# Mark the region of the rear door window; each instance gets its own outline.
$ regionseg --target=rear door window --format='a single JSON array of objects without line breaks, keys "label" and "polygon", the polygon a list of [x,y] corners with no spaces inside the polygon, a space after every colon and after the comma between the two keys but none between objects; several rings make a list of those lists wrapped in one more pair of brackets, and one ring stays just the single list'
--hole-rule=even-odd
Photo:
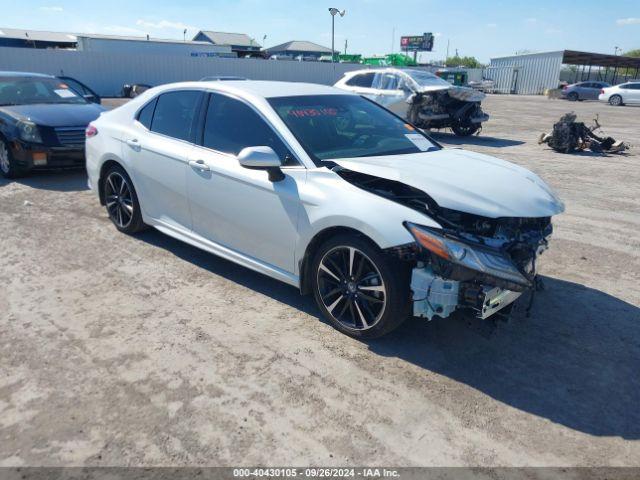
[{"label": "rear door window", "polygon": [[346,85],[367,88],[371,88],[374,80],[375,75],[374,71],[370,73],[365,73],[356,75],[349,79],[346,83]]},{"label": "rear door window", "polygon": [[150,129],[154,111],[156,106],[157,98],[155,98],[141,109],[138,114],[137,120],[148,129]]},{"label": "rear door window", "polygon": [[175,91],[162,94],[158,97],[151,123],[151,131],[184,141],[193,141],[194,123],[195,114],[202,95],[201,91],[186,91]]}]

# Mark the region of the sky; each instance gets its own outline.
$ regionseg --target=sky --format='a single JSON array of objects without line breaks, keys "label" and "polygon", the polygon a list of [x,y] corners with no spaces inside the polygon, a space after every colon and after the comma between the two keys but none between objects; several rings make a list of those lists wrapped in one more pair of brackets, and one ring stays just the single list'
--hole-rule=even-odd
[{"label": "sky", "polygon": [[88,2],[60,0],[33,1],[0,0],[0,28],[5,27],[55,31],[150,36],[160,38],[183,38],[183,30],[187,28],[187,38],[192,38],[199,29],[246,33],[267,47],[293,40],[307,40],[331,47],[331,19],[328,6],[346,10],[345,17],[336,17],[335,49],[343,51],[346,38],[348,53],[384,54],[399,50],[399,36],[433,32],[436,38],[433,52],[421,54],[421,61],[445,59],[448,42],[450,55],[474,56],[484,63],[494,56],[508,55],[524,51],[544,51],[570,49],[613,54],[617,46],[623,51],[640,48],[640,0],[533,0],[529,1],[449,0],[268,0],[178,0],[170,1],[136,0],[96,1]]}]

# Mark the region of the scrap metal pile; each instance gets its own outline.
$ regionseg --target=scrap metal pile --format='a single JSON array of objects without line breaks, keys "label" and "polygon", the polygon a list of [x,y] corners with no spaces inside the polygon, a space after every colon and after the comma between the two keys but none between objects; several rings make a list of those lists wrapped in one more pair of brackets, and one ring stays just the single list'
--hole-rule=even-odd
[{"label": "scrap metal pile", "polygon": [[539,139],[539,144],[546,143],[553,149],[560,153],[572,153],[577,151],[590,150],[597,153],[621,153],[629,149],[628,145],[609,136],[599,136],[593,133],[601,127],[596,116],[593,126],[589,127],[582,122],[577,122],[577,116],[573,111],[562,116],[558,122],[554,124],[552,133],[543,133]]}]

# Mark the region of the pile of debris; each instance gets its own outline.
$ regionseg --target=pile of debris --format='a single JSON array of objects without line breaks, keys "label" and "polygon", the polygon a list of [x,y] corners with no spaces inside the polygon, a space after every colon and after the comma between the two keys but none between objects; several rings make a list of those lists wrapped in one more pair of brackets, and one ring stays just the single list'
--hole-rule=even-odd
[{"label": "pile of debris", "polygon": [[598,136],[594,132],[601,128],[597,116],[594,120],[594,125],[590,127],[586,127],[585,123],[576,121],[578,117],[573,111],[562,116],[558,122],[554,124],[552,133],[543,133],[540,137],[538,143],[541,144],[546,143],[554,150],[561,153],[571,153],[588,149],[597,153],[621,153],[629,149],[628,145],[621,141],[617,141],[613,138],[608,136]]}]

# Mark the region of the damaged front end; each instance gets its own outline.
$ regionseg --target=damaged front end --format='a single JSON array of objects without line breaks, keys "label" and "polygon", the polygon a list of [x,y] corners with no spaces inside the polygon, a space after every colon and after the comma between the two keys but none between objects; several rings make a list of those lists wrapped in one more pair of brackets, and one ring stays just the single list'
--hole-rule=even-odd
[{"label": "damaged front end", "polygon": [[464,217],[466,221],[455,228],[436,229],[409,223],[404,223],[415,239],[415,266],[412,273],[411,287],[414,301],[414,315],[431,319],[435,316],[445,318],[455,311],[461,309],[473,312],[475,316],[485,319],[512,304],[525,291],[535,287],[536,259],[547,247],[552,230],[550,218],[512,218],[488,219],[458,212],[447,212],[458,217]]},{"label": "damaged front end", "polygon": [[410,122],[420,127],[429,129],[450,128],[458,135],[463,136],[470,135],[478,131],[484,122],[488,121],[489,117],[481,108],[481,102],[485,96],[482,92],[467,88],[457,87],[446,89],[422,91],[414,93],[407,101],[410,105],[407,117]]},{"label": "damaged front end", "polygon": [[536,259],[547,247],[552,230],[551,217],[511,217],[491,218],[441,207],[426,193],[404,183],[339,168],[335,171],[343,178],[358,187],[421,212],[439,223],[442,228],[434,228],[404,221],[404,225],[414,238],[416,242],[388,249],[387,253],[412,264],[411,289],[413,293],[413,315],[431,320],[435,316],[445,318],[458,310],[470,312],[476,317],[484,319],[508,307],[526,291],[536,287]]}]

